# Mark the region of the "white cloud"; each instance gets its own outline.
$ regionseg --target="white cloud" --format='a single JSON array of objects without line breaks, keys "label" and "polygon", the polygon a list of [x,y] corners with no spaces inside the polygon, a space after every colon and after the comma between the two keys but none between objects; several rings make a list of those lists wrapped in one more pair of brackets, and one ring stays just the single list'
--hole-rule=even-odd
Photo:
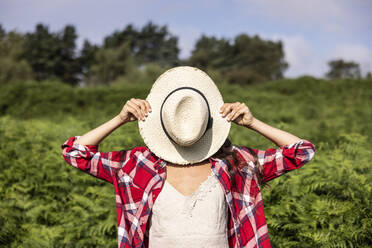
[{"label": "white cloud", "polygon": [[368,72],[372,72],[372,50],[365,46],[352,44],[343,44],[337,45],[331,50],[324,52],[318,50],[308,41],[299,35],[292,36],[276,35],[275,36],[267,37],[266,38],[274,40],[281,40],[284,46],[285,58],[289,65],[289,69],[284,73],[288,77],[295,77],[303,75],[311,75],[319,77],[323,77],[329,69],[328,64],[329,61],[337,59],[343,59],[347,61],[353,61],[360,64],[361,71],[363,76]]},{"label": "white cloud", "polygon": [[303,37],[299,35],[291,36],[279,35],[275,35],[267,38],[274,40],[281,40],[283,44],[283,48],[285,53],[285,60],[289,63],[289,67],[285,74],[288,77],[295,77],[303,75],[311,75],[319,77],[322,77],[326,71],[326,64],[325,59],[320,53],[313,48],[310,42]]},{"label": "white cloud", "polygon": [[371,27],[372,18],[366,9],[372,10],[372,3],[364,0],[356,0],[352,1],[344,0],[313,0],[309,1],[289,0],[234,0],[237,4],[242,6],[246,14],[262,17],[273,18],[278,21],[287,25],[300,26],[314,30],[320,30],[328,32],[344,32],[348,30],[357,29],[364,27]]}]

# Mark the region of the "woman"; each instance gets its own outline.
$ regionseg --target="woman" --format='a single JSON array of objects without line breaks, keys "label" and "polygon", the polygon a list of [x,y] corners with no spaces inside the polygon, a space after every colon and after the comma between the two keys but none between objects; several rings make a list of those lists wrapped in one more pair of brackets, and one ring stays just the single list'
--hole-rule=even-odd
[{"label": "woman", "polygon": [[[315,149],[311,142],[279,129],[272,127],[253,117],[245,103],[224,103],[218,89],[208,75],[196,68],[188,67],[176,67],[162,74],[154,84],[146,100],[133,98],[127,101],[119,114],[109,121],[81,136],[72,137],[62,145],[64,158],[71,165],[113,184],[115,188],[117,205],[118,247],[214,247],[218,248],[235,247],[270,247],[266,222],[259,186],[291,170],[297,169],[313,158]],[[139,129],[146,146],[126,150],[103,153],[98,151],[98,144],[113,131],[124,124],[139,120]],[[241,146],[233,146],[227,138],[230,128],[231,122],[258,132],[276,144],[278,148],[259,150]]]}]

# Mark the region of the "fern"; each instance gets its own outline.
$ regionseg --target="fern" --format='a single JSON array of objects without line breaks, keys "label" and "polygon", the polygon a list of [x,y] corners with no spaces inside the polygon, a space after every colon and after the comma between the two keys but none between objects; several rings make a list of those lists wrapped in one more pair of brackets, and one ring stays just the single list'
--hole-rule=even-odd
[{"label": "fern", "polygon": [[[82,134],[104,122],[119,110],[124,97],[145,97],[151,85],[136,85],[114,88],[76,89],[63,84],[33,84],[0,86],[0,247],[61,247],[68,248],[91,247],[117,247],[116,217],[114,188],[108,184],[67,165],[61,155],[60,145],[70,136]],[[342,82],[294,79],[260,84],[247,87],[220,85],[226,102],[237,101],[245,102],[259,119],[310,140],[315,144],[317,150],[314,160],[302,168],[288,173],[270,182],[271,187],[263,189],[263,199],[269,230],[270,241],[273,247],[295,248],[332,247],[372,247],[372,153],[369,142],[372,136],[371,115],[372,81]],[[101,151],[126,149],[143,144],[136,123],[129,123],[111,134],[100,146]],[[263,149],[274,146],[269,141],[256,133],[232,124],[230,137],[234,144]],[[54,96],[55,101],[43,97],[49,94]]]}]

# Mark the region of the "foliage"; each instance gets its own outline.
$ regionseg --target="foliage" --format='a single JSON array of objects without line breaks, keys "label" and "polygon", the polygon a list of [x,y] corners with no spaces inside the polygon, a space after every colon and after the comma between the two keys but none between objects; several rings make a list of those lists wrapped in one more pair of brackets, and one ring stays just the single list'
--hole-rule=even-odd
[{"label": "foliage", "polygon": [[75,120],[70,120],[60,124],[46,121],[34,120],[23,122],[5,117],[0,120],[1,134],[1,155],[0,179],[1,185],[0,196],[1,200],[0,217],[0,247],[115,247],[116,239],[115,198],[113,192],[113,188],[101,181],[96,180],[88,176],[82,178],[80,171],[66,167],[61,155],[60,148],[61,143],[65,138],[66,128],[78,124],[77,129],[66,131],[75,133],[84,131]]},{"label": "foliage", "polygon": [[0,84],[8,83],[21,82],[32,78],[32,70],[30,66],[25,59],[21,59],[24,52],[24,44],[25,40],[23,36],[19,33],[13,32],[6,33],[5,30],[1,30],[1,25],[0,28]]},{"label": "foliage", "polygon": [[49,79],[59,79],[72,85],[77,84],[78,80],[77,76],[80,71],[80,67],[75,54],[75,42],[77,35],[74,26],[70,25],[66,25],[62,31],[53,33],[50,32],[48,26],[42,24],[38,24],[33,33],[27,33],[26,37],[24,57],[28,62],[30,64],[35,75],[35,79],[39,81]]},{"label": "foliage", "polygon": [[[59,31],[55,32],[50,31],[48,26],[41,23],[37,24],[34,31],[23,34],[15,31],[7,32],[0,23],[0,83],[20,82],[32,79],[39,81],[59,81],[73,85],[79,84],[84,85],[108,85],[120,78],[133,79],[134,75],[141,74],[141,70],[149,65],[156,65],[163,69],[180,65],[189,65],[198,67],[210,73],[215,74],[223,81],[232,84],[248,85],[254,83],[282,79],[285,71],[289,66],[285,59],[282,41],[265,40],[256,35],[240,34],[231,39],[211,37],[202,34],[197,41],[190,57],[184,60],[179,59],[178,37],[170,33],[167,26],[159,26],[150,21],[141,28],[136,28],[131,23],[121,30],[117,30],[104,38],[102,45],[93,44],[85,39],[81,49],[77,50],[76,44],[77,34],[75,27],[69,24]],[[325,76],[331,79],[357,79],[362,78],[359,63],[339,59],[328,62],[330,70]],[[366,80],[372,76],[370,72],[366,74]]]},{"label": "foliage", "polygon": [[227,49],[231,49],[229,41],[223,38],[218,40],[216,37],[210,37],[203,35],[196,41],[195,47],[189,60],[190,64],[199,68],[206,70],[210,68],[222,68],[225,64],[224,59],[226,58],[224,53],[228,53]]},{"label": "foliage", "polygon": [[148,63],[156,63],[162,66],[175,66],[178,62],[178,55],[179,51],[178,44],[178,38],[169,32],[167,26],[159,26],[149,21],[147,24],[143,26],[141,30],[138,30],[131,25],[127,25],[122,31],[116,31],[104,39],[104,47],[109,48],[118,47],[124,43],[128,43],[132,55],[135,59],[135,62],[140,65]]},{"label": "foliage", "polygon": [[257,36],[251,37],[245,34],[241,34],[235,37],[232,43],[224,38],[218,39],[214,37],[201,36],[196,43],[195,47],[188,62],[192,65],[206,70],[213,69],[218,69],[224,74],[224,78],[230,83],[249,84],[256,82],[261,82],[267,80],[274,80],[282,78],[285,71],[289,65],[284,60],[284,52],[281,42],[266,41]]},{"label": "foliage", "polygon": [[119,77],[114,81],[110,85],[115,86],[121,87],[123,85],[127,84],[131,84],[138,85],[138,87],[138,88],[142,88],[144,84],[146,88],[149,87],[149,83],[154,82],[155,82],[158,77],[165,71],[171,67],[164,67],[157,64],[150,63],[142,65],[138,70],[134,69],[129,71],[126,75],[123,75]]},{"label": "foliage", "polygon": [[[19,33],[17,43],[6,42],[9,51],[16,51],[17,56],[0,56],[0,82],[4,83],[10,81],[24,80],[32,78],[37,81],[53,80],[67,83],[71,85],[95,85],[99,84],[106,85],[112,83],[119,77],[130,77],[138,73],[146,66],[155,64],[162,68],[167,68],[179,65],[192,65],[208,71],[219,72],[225,82],[245,85],[270,80],[281,79],[288,65],[284,60],[284,53],[282,43],[262,39],[258,36],[249,36],[245,34],[238,35],[231,41],[225,38],[219,39],[202,35],[197,42],[190,58],[186,60],[179,60],[178,37],[170,33],[166,25],[160,26],[148,21],[142,28],[137,28],[130,24],[121,30],[117,30],[105,37],[102,45],[93,44],[85,39],[81,49],[77,50],[76,44],[77,34],[74,25],[67,25],[60,31],[50,31],[48,26],[41,23],[37,24],[34,31],[23,34]],[[0,25],[0,42],[7,34]]]},{"label": "foliage", "polygon": [[99,46],[92,44],[87,40],[85,39],[83,43],[83,46],[80,52],[80,55],[78,59],[81,67],[81,71],[83,76],[83,82],[87,82],[92,76],[92,71],[91,69],[94,64],[97,63],[96,58],[97,58],[96,54],[99,50]]},{"label": "foliage", "polygon": [[[111,185],[69,166],[62,158],[60,146],[68,137],[82,134],[106,121],[118,113],[126,100],[132,97],[145,98],[150,89],[150,84],[130,84],[121,82],[128,79],[120,77],[113,86],[77,88],[58,82],[50,82],[1,85],[0,94],[0,247],[117,247],[117,237],[114,189]],[[302,168],[273,180],[270,187],[263,189],[263,199],[272,247],[372,247],[371,162],[372,152],[368,143],[372,136],[371,116],[372,80],[348,80],[328,81],[307,77],[297,79],[275,81],[249,86],[227,85],[215,79],[226,102],[239,101],[247,103],[254,115],[263,121],[313,142],[317,150],[314,160]],[[115,131],[100,144],[100,152],[127,149],[143,144],[136,123],[130,123]],[[254,132],[232,124],[230,138],[235,144],[264,149],[273,146],[268,140]],[[144,78],[154,77],[162,68],[152,65],[143,69],[140,75]]]},{"label": "foliage", "polygon": [[127,74],[131,70],[133,70],[132,56],[131,56],[128,43],[125,43],[117,48],[101,48],[97,50],[95,61],[97,62],[91,66],[91,73],[90,77],[86,79],[85,83],[90,84],[108,84],[115,80],[118,76]]},{"label": "foliage", "polygon": [[318,143],[319,152],[314,164],[305,168],[301,172],[289,174],[285,182],[281,180],[274,181],[270,191],[264,191],[264,200],[266,212],[269,222],[270,231],[273,243],[280,247],[370,247],[372,243],[372,173],[371,162],[372,152],[369,148],[366,137],[355,133],[339,135],[336,139],[336,144],[333,148],[327,141]]},{"label": "foliage", "polygon": [[348,62],[341,59],[337,59],[339,60],[333,60],[328,63],[330,69],[326,76],[331,79],[344,78],[361,78],[361,76],[360,67],[358,63],[351,61]]},{"label": "foliage", "polygon": [[144,67],[156,65],[161,68],[168,68],[179,64],[178,53],[179,55],[178,38],[169,32],[167,26],[159,26],[150,22],[139,29],[129,25],[121,31],[116,31],[105,38],[102,47],[85,40],[81,50],[77,52],[76,45],[77,34],[74,25],[66,25],[62,30],[55,32],[50,31],[48,26],[41,23],[37,24],[34,31],[25,34],[13,32],[7,33],[0,24],[0,82],[5,83],[33,79],[37,81],[59,81],[73,85],[81,84],[86,85],[106,85],[113,82],[120,76],[133,77],[133,75],[141,74]]}]

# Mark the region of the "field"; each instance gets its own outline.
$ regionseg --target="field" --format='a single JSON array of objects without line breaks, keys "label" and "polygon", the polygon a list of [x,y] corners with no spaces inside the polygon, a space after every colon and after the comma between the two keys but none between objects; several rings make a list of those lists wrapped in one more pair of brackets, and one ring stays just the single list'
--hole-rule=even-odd
[{"label": "field", "polygon": [[[152,85],[120,83],[110,87],[74,88],[58,82],[31,83],[0,86],[0,247],[117,247],[115,198],[113,186],[69,166],[62,158],[60,145],[70,136],[81,135],[115,116],[120,110],[126,100],[132,97],[145,98]],[[241,101],[247,104],[255,117],[269,124],[290,132],[302,138],[312,141],[316,148],[315,158],[304,167],[271,181],[269,186],[262,189],[270,239],[273,247],[372,247],[372,151],[370,142],[372,138],[372,80],[346,80],[332,81],[320,80],[309,77],[246,86],[218,85],[226,102]],[[136,123],[130,123],[117,130],[100,145],[100,151],[127,149],[143,144]],[[234,144],[263,149],[274,147],[272,143],[251,130],[233,125],[229,136]]]}]

